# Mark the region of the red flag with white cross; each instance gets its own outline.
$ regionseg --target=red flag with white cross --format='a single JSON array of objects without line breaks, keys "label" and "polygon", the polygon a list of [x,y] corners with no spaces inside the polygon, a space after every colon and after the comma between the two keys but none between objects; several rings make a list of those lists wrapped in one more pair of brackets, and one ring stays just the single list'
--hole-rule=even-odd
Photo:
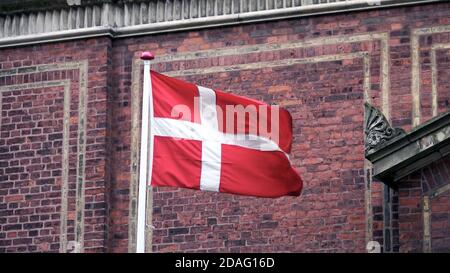
[{"label": "red flag with white cross", "polygon": [[271,106],[259,101],[192,84],[151,71],[152,103],[151,116],[149,120],[150,132],[151,159],[149,169],[149,184],[153,186],[167,186],[262,197],[299,196],[302,188],[301,178],[290,162],[289,157],[292,141],[292,120],[289,112],[276,106]]}]

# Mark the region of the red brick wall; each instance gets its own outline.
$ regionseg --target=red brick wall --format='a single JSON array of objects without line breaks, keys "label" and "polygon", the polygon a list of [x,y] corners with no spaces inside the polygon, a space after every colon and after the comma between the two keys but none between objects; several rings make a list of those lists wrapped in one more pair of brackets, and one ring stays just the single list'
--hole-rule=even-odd
[{"label": "red brick wall", "polygon": [[[430,51],[435,44],[450,44],[450,4],[444,3],[411,7],[375,10],[209,29],[112,40],[104,38],[0,50],[0,72],[15,67],[87,60],[86,150],[84,197],[77,194],[77,164],[84,161],[77,152],[80,146],[79,129],[79,69],[66,70],[62,68],[45,76],[57,80],[70,78],[70,120],[68,190],[67,213],[61,213],[61,134],[50,141],[50,135],[61,133],[61,87],[38,88],[40,94],[54,95],[43,109],[43,113],[56,115],[48,125],[39,126],[41,140],[20,143],[17,151],[8,142],[28,136],[26,128],[7,129],[14,115],[9,112],[17,108],[22,122],[36,106],[14,104],[26,90],[10,94],[3,93],[0,150],[0,251],[58,251],[61,243],[60,215],[67,217],[67,242],[77,240],[75,234],[84,234],[84,251],[103,251],[124,252],[129,250],[135,212],[136,138],[139,126],[133,118],[139,111],[140,80],[141,68],[135,61],[143,50],[152,50],[157,57],[154,69],[189,81],[284,106],[293,115],[294,137],[292,159],[306,183],[300,198],[265,199],[169,188],[153,189],[152,217],[153,231],[152,250],[157,252],[170,251],[283,251],[364,252],[367,240],[380,239],[382,227],[382,192],[380,184],[368,184],[365,172],[363,135],[363,104],[366,99],[389,114],[393,124],[409,130],[412,126],[414,100],[410,86],[415,79],[420,80],[420,105],[422,122],[432,116],[432,91]],[[416,191],[405,184],[405,190],[399,192],[399,223],[401,252],[420,248],[421,219],[412,217],[402,219],[402,214],[415,214],[415,204],[401,206]],[[449,49],[436,50],[438,78],[438,112],[446,111],[450,97],[447,91],[450,55]],[[44,80],[33,73],[0,77],[0,88],[24,81],[36,82]],[[21,152],[38,152],[38,143],[52,146],[48,155],[19,158]],[[415,49],[419,51],[420,77],[412,77],[412,53]],[[32,159],[38,160],[42,170],[36,170],[36,177],[27,177],[26,168],[33,168]],[[373,225],[369,226],[365,211],[368,203],[372,204]],[[77,206],[84,206],[84,224],[76,216]],[[415,29],[437,27],[435,33],[419,32]],[[26,197],[33,188],[43,197]],[[43,177],[51,179],[44,186],[37,183]],[[418,37],[418,48],[412,45],[413,38]],[[77,224],[84,228],[79,233],[74,230]],[[368,185],[371,199],[365,198]],[[31,219],[32,215],[39,215],[39,219]],[[181,70],[185,75],[174,75]],[[168,56],[180,58],[171,61]],[[48,207],[48,213],[39,211]]]},{"label": "red brick wall", "polygon": [[[108,39],[92,39],[90,40],[2,50],[0,55],[1,125],[0,150],[0,252],[59,251],[63,245],[60,241],[82,241],[75,236],[84,234],[83,246],[86,252],[106,250],[105,240],[107,225],[106,173],[107,133],[107,105],[109,57],[112,42]],[[76,233],[77,225],[83,227],[83,231]],[[84,184],[84,191],[81,193],[80,183]],[[64,150],[67,150],[66,161],[64,163]],[[64,126],[68,129],[64,136]],[[62,197],[67,190],[67,198]],[[77,211],[84,213],[77,216]]]},{"label": "red brick wall", "polygon": [[[399,216],[400,252],[424,252],[424,244],[429,244],[431,252],[448,252],[450,249],[450,237],[449,228],[450,220],[449,216],[450,206],[449,198],[450,194],[450,157],[447,157],[431,164],[431,165],[420,170],[402,181],[399,193],[400,197],[399,212]],[[426,206],[424,203],[424,198],[429,198],[429,221],[424,221],[424,217]],[[429,239],[424,236],[426,232],[425,224],[429,230]]]}]

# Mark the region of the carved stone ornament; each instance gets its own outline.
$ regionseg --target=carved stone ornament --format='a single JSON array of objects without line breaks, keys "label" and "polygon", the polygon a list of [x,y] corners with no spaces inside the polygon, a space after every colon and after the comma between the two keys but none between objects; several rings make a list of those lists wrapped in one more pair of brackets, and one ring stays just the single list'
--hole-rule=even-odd
[{"label": "carved stone ornament", "polygon": [[400,135],[404,135],[405,131],[400,128],[392,128],[391,126],[385,117],[379,110],[367,103],[365,103],[365,155],[369,154],[370,151],[375,150],[379,147],[384,143]]}]

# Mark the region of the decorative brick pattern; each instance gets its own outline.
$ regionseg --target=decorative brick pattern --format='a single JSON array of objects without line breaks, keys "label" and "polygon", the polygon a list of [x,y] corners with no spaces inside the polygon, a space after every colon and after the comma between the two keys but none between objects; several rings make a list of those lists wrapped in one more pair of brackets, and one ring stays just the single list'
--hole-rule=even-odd
[{"label": "decorative brick pattern", "polygon": [[424,234],[429,236],[428,248],[432,252],[450,252],[450,234],[449,230],[450,224],[450,155],[445,158],[432,164],[428,167],[422,170],[422,184],[425,193],[427,189],[431,189],[427,192],[430,196],[429,212],[430,216],[429,221],[424,221],[424,225],[427,225],[427,230],[429,230],[429,234]]},{"label": "decorative brick pattern", "polygon": [[433,199],[431,203],[431,252],[443,252],[447,253],[450,252],[450,195],[450,191],[446,191],[446,192]]},{"label": "decorative brick pattern", "polygon": [[[11,251],[56,251],[60,249],[59,238],[59,228],[61,221],[61,214],[56,208],[61,206],[61,180],[57,178],[62,176],[62,128],[64,110],[62,101],[64,93],[59,86],[50,86],[45,89],[23,89],[15,91],[3,91],[2,146],[1,144],[3,168],[4,172],[1,180],[4,181],[2,189],[2,201],[6,214],[1,216],[5,221],[2,225],[2,246]],[[9,188],[3,188],[9,184]],[[15,208],[16,210],[5,210]]]},{"label": "decorative brick pattern", "polygon": [[[322,61],[325,62],[329,61],[333,61],[337,62],[335,63],[336,67],[342,64],[340,60],[342,58],[350,64],[348,65],[356,65],[360,66],[365,64],[362,60],[354,62],[352,61],[347,60],[347,58],[352,58],[357,57],[359,56],[355,54],[353,57],[352,55],[346,56],[337,55],[325,56],[319,56],[315,58],[311,58],[307,59],[305,63],[307,64],[310,62],[318,62]],[[278,73],[278,71],[286,71],[288,68],[291,74],[292,72],[292,76],[277,77],[284,80],[282,81],[285,81],[286,86],[290,86],[294,87],[291,89],[294,89],[301,90],[305,88],[297,88],[296,84],[293,80],[299,78],[295,76],[295,71],[296,71],[300,70],[296,66],[296,62],[290,63],[288,62],[284,64],[283,70],[272,70],[268,73]],[[258,225],[259,226],[255,226],[252,228],[258,228],[266,229],[269,234],[272,230],[276,230],[278,226],[278,221],[273,221],[265,222],[265,221]],[[257,78],[255,80],[260,82],[263,81],[263,78],[268,77],[263,73],[257,72],[258,74],[252,71],[249,71],[250,73],[247,72],[250,77],[250,75]],[[325,99],[325,104],[324,109],[326,108],[330,110],[330,111],[334,108],[330,105],[335,105],[332,95],[329,99],[331,100]],[[245,240],[240,240],[242,241],[239,241],[238,245],[229,244],[225,245],[226,249],[231,249],[228,251],[232,251],[232,247],[234,247],[234,249],[237,249],[236,246],[245,246]],[[170,235],[177,235],[179,231],[181,235],[183,232],[187,233],[187,232],[186,228],[181,229],[175,228],[171,233],[169,228],[169,237],[173,237]],[[205,195],[209,196],[207,200],[211,200],[204,205],[207,206],[208,204],[212,207],[214,207],[214,199],[218,197],[211,194],[206,194],[205,192]],[[204,81],[198,80],[195,78],[190,81],[194,81],[199,82],[204,85],[219,84],[219,80],[215,78],[214,82],[207,83]],[[263,67],[267,66],[268,64],[267,62],[256,65],[252,65],[255,67],[252,69],[260,69]],[[287,104],[285,106],[289,107],[289,100],[280,100],[276,103],[283,105],[283,103]],[[303,109],[299,109],[298,110],[299,106],[296,106],[297,109],[294,109],[294,107],[290,108],[292,114],[293,113],[294,113],[294,117],[297,111],[301,112],[302,110]],[[354,99],[358,99],[362,100],[364,96],[362,92],[359,95],[355,95]],[[237,227],[237,224],[236,226],[232,224],[227,224],[227,229],[224,231],[228,231],[229,228],[233,229]],[[178,191],[176,191],[169,200],[173,198],[178,200]],[[273,250],[267,240],[266,243],[267,251]],[[338,126],[333,126],[331,130],[335,130],[339,132],[342,128],[338,128]],[[208,232],[209,236],[213,236],[213,230],[211,226]],[[243,210],[239,209],[239,213],[231,214],[233,215],[237,218]],[[259,99],[268,100],[268,96],[261,96],[257,98]],[[273,206],[273,203],[269,201],[266,205],[262,206],[264,207]],[[186,246],[189,251],[189,245],[193,245],[190,247],[195,247],[195,245],[201,245],[197,243],[195,244],[187,244]],[[250,248],[252,247],[248,247],[249,251],[254,250],[252,251],[256,251],[258,249],[256,247]],[[236,86],[234,86],[234,90],[242,90],[242,87]],[[349,172],[348,175],[349,180],[353,180],[351,172],[350,174]],[[158,214],[155,214],[155,219],[159,219],[164,220],[165,218],[160,219]],[[192,227],[192,225],[198,225],[195,221],[194,223],[188,222],[191,224],[187,224]],[[155,200],[164,201],[159,197],[155,197],[154,195]],[[363,173],[359,173],[362,182],[363,177]],[[195,203],[192,201],[188,201],[191,198],[185,198],[187,199],[188,203]],[[323,144],[317,144],[320,145],[325,145],[326,141],[325,140],[321,142]],[[297,243],[295,243],[285,244],[293,246]],[[294,200],[294,202],[289,205],[294,206],[296,202]],[[205,74],[200,72],[201,76],[199,75],[201,78]],[[255,244],[257,246],[260,244],[265,244],[260,242]],[[329,243],[331,245],[333,244],[332,239],[331,239]],[[319,65],[320,68],[325,67],[325,65]],[[361,74],[360,78],[364,79],[365,77]],[[253,212],[258,215],[258,210],[257,210]],[[179,215],[184,212],[181,211],[177,213]],[[224,222],[228,222],[222,218],[221,221]],[[252,227],[249,222],[247,227]],[[322,124],[322,126],[330,126],[326,124]],[[339,166],[335,166],[336,170],[338,170]],[[223,206],[227,206],[226,205],[227,202],[224,202]],[[359,207],[362,211],[365,207]],[[359,55],[360,59],[361,58],[365,55]],[[167,201],[161,204],[165,204],[168,205]],[[189,210],[187,213],[185,212],[186,215],[190,214]],[[276,94],[276,89],[272,92]],[[338,111],[333,111],[333,113],[336,113],[340,111]],[[209,229],[203,229],[204,232],[208,230]],[[359,244],[364,245],[364,241]],[[309,126],[305,124],[304,127],[309,127]],[[351,108],[350,104],[346,106]],[[239,206],[239,203],[236,203],[236,206]],[[221,244],[217,242],[215,244],[219,245]],[[201,218],[206,218],[206,216],[200,217]],[[205,71],[203,72],[207,73],[210,71]],[[341,224],[343,223],[337,222],[337,224]],[[206,245],[214,245],[210,243]],[[339,248],[339,246],[335,246],[333,247]],[[296,96],[301,97],[301,94]],[[186,216],[186,218],[186,219],[191,217]],[[364,225],[364,222],[361,222],[362,225]],[[324,227],[327,224],[323,223]],[[218,237],[211,237],[215,239]],[[353,203],[356,205],[358,202]],[[206,240],[204,241],[210,241],[205,238]],[[304,63],[300,63],[301,66]],[[279,84],[275,84],[276,87]],[[362,91],[362,89],[360,86],[360,90]],[[328,118],[324,118],[324,122],[326,119]],[[168,199],[166,198],[162,198],[166,200]],[[289,229],[289,226],[285,227]],[[155,230],[156,233],[159,230]],[[295,66],[291,68],[290,67],[290,66]],[[232,91],[233,89],[229,87]],[[290,82],[289,79],[292,79]],[[334,122],[331,124],[334,125]],[[310,104],[308,103],[308,105],[312,105]],[[294,155],[294,159],[295,161],[295,157]],[[247,198],[243,198],[241,199],[245,199]],[[176,204],[178,203],[174,203],[174,205]],[[342,221],[342,219],[338,221]],[[174,221],[170,221],[168,222],[172,222]],[[287,250],[288,248],[284,249]],[[361,70],[364,71],[364,69]],[[282,86],[281,83],[280,86]],[[233,210],[235,210],[234,207]],[[171,220],[170,217],[169,220]],[[243,94],[245,93],[240,93]],[[353,186],[348,186],[351,187]],[[302,208],[297,208],[300,209]]]},{"label": "decorative brick pattern", "polygon": [[[407,128],[411,128],[411,102],[409,106],[409,112],[401,112],[400,117],[397,110],[407,109],[407,101],[400,101],[391,98],[400,98],[410,91],[406,84],[400,85],[396,80],[394,91],[389,87],[390,79],[386,75],[404,79],[411,70],[404,69],[405,61],[410,50],[407,39],[402,38],[403,33],[394,30],[404,27],[402,23],[379,24],[381,19],[374,19],[381,14],[377,12],[372,19],[356,17],[355,21],[367,23],[362,29],[372,29],[369,34],[346,34],[339,36],[340,32],[346,33],[346,23],[331,25],[317,31],[317,37],[305,37],[305,34],[286,26],[294,22],[299,25],[299,29],[311,31],[314,27],[321,28],[320,18],[313,18],[309,21],[303,20],[294,20],[289,23],[284,22],[261,24],[246,27],[232,28],[233,35],[239,35],[240,39],[230,38],[226,29],[203,31],[198,33],[163,35],[166,47],[162,47],[157,35],[149,43],[147,38],[131,39],[117,44],[116,51],[120,58],[131,57],[138,58],[140,50],[153,50],[158,55],[154,69],[175,77],[183,77],[187,80],[264,100],[270,103],[277,103],[289,108],[292,113],[300,112],[307,113],[315,109],[329,113],[324,119],[336,117],[331,114],[341,112],[334,109],[335,105],[320,105],[322,100],[327,102],[329,96],[338,100],[339,95],[333,94],[323,95],[314,100],[317,89],[315,75],[328,75],[335,71],[359,71],[359,75],[350,76],[336,72],[335,78],[320,78],[322,83],[326,82],[328,89],[339,90],[339,79],[347,78],[358,79],[356,83],[346,83],[346,88],[352,88],[352,95],[356,96],[358,91],[362,102],[364,97],[383,108],[385,112],[393,111],[393,122]],[[298,215],[292,217],[298,219],[296,228],[288,225],[283,234],[289,238],[283,245],[290,247],[279,248],[268,240],[261,238],[260,242],[254,245],[249,241],[253,238],[241,239],[240,232],[250,235],[261,226],[249,223],[264,221],[255,216],[265,212],[247,210],[246,203],[238,197],[231,197],[239,209],[232,219],[223,218],[223,212],[232,201],[226,202],[219,209],[214,203],[217,197],[212,194],[160,188],[154,189],[153,216],[153,251],[252,251],[265,250],[290,251],[327,250],[327,243],[331,245],[336,241],[342,251],[343,238],[348,239],[347,243],[354,241],[352,235],[339,235],[339,239],[331,239],[320,246],[323,239],[307,238],[313,243],[309,249],[296,240],[306,239],[305,234],[310,233],[305,226],[298,227],[302,221]],[[371,184],[368,194],[372,199],[374,220],[372,225],[363,220],[360,225],[367,235],[361,238],[359,251],[364,250],[366,240],[383,236],[383,193],[379,183]],[[131,90],[131,103],[136,106],[140,104],[133,101],[133,94],[139,94],[135,98],[139,100],[140,93],[138,64],[128,63],[122,71],[132,68],[133,79],[124,73],[124,80],[118,80],[118,85],[127,84],[122,90]],[[329,180],[325,177],[320,178],[313,168],[307,165],[313,164],[326,168],[323,160],[334,155],[324,154],[321,161],[316,163],[308,162],[317,156],[317,151],[308,155],[309,146],[297,151],[304,153],[301,157],[308,158],[302,173],[309,179]],[[134,167],[138,161],[137,155],[138,147],[131,142],[131,181],[130,193],[135,192],[137,173]],[[364,181],[364,170],[349,171],[348,178],[335,177],[335,181]],[[227,227],[221,234],[239,241],[242,245],[232,247],[225,238],[218,238],[214,227],[221,224]],[[174,228],[185,228],[187,224],[190,229],[188,234],[170,234],[167,229]],[[355,196],[360,196],[355,203],[365,202],[361,184],[356,187]],[[288,235],[296,229],[303,230],[301,239],[294,239]],[[314,137],[321,138],[315,133],[305,140],[297,138],[295,143],[310,143]],[[285,218],[278,218],[273,221],[272,230],[279,232],[280,228],[279,223]],[[207,208],[211,206],[211,210],[196,212],[196,204],[201,202]],[[266,200],[264,204],[257,207],[269,207],[274,211],[276,202]],[[302,129],[299,137],[307,135],[308,124],[295,125]],[[333,29],[334,36],[321,38],[321,31]],[[203,221],[210,216],[219,223],[210,227]],[[316,210],[318,221],[335,217],[331,215],[322,215]],[[130,224],[132,223],[135,203],[131,198],[130,211]],[[327,132],[327,126],[315,124],[314,127],[322,133]],[[319,193],[325,182],[310,185]],[[280,214],[293,215],[292,208],[281,209]],[[301,201],[294,206],[302,206],[310,193],[306,191]],[[346,212],[347,204],[341,203],[335,209]],[[368,52],[360,60],[356,57],[359,50]],[[132,128],[139,128],[138,119],[132,118]],[[347,225],[351,222],[348,217],[340,216],[341,221]],[[391,10],[385,13],[400,16],[401,12],[397,10]],[[310,221],[316,230],[320,230],[320,223]],[[313,114],[306,117],[303,113],[302,119],[318,118]],[[318,232],[337,237],[336,232]],[[308,90],[308,96],[300,94],[298,90]],[[340,62],[338,56],[347,55],[350,59],[345,58]],[[268,239],[272,236],[269,230],[263,237]],[[133,242],[129,241],[129,251],[134,248]],[[214,42],[214,49],[209,49],[210,42]],[[367,206],[366,213],[371,213],[371,206]],[[133,107],[131,117],[138,117],[140,113],[133,114]],[[183,210],[190,209],[189,205],[194,206],[192,212]],[[246,44],[241,46],[238,42],[246,40]],[[393,201],[394,207],[398,201],[396,196]],[[133,232],[128,229],[129,235],[132,239]],[[197,201],[199,194],[204,201]],[[386,46],[390,50],[384,51],[382,46]],[[278,78],[284,84],[276,84]],[[125,251],[125,245],[117,250]],[[351,64],[361,67],[352,69]],[[402,106],[397,109],[388,105]],[[394,234],[396,223],[393,218]],[[390,89],[396,95],[388,94]],[[357,214],[363,212],[364,204],[361,209]],[[265,86],[273,86],[269,91]],[[304,108],[306,104],[314,108]],[[134,143],[138,143],[138,139],[133,138]],[[208,236],[200,236],[205,231]],[[393,236],[393,244],[398,240]],[[236,231],[237,227],[245,230]],[[316,198],[312,205],[318,203]],[[296,84],[304,82],[304,86]],[[131,133],[137,137],[139,133]],[[317,196],[312,194],[311,200]],[[270,73],[270,78],[264,73]],[[127,236],[123,232],[121,237]],[[299,36],[302,40],[296,41]],[[289,81],[295,79],[295,83]]]}]

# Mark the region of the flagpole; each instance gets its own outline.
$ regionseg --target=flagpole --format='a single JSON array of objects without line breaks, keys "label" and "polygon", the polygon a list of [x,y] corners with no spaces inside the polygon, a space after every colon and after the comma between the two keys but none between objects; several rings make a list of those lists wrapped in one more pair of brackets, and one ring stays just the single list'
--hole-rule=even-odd
[{"label": "flagpole", "polygon": [[153,137],[151,130],[150,122],[153,115],[153,105],[152,86],[150,72],[150,61],[154,59],[154,55],[149,52],[142,52],[141,59],[144,63],[144,76],[143,87],[141,125],[141,138],[140,153],[139,176],[138,199],[136,249],[136,253],[145,253],[145,238],[146,216],[147,184],[147,183],[151,181],[151,174],[153,154]]}]

